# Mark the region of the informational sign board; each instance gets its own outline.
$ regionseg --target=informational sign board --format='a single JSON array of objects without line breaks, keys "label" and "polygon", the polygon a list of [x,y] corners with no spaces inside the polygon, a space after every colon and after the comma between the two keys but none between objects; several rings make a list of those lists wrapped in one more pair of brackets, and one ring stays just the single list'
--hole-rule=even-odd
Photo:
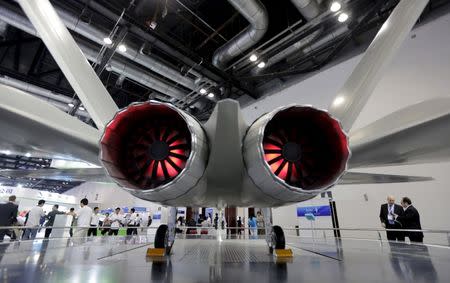
[{"label": "informational sign board", "polygon": [[313,206],[301,207],[297,207],[297,217],[305,217],[306,214],[314,215],[315,217],[324,216],[331,216],[331,209],[329,205],[324,205],[322,206]]}]

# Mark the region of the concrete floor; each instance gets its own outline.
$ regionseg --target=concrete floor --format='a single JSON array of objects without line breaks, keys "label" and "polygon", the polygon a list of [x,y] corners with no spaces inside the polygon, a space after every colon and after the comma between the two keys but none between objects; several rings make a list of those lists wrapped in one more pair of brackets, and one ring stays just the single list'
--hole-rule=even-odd
[{"label": "concrete floor", "polygon": [[277,261],[269,254],[264,240],[224,239],[177,239],[171,256],[159,262],[155,262],[146,258],[145,253],[150,241],[147,237],[129,239],[123,238],[98,237],[87,239],[53,239],[46,241],[40,240],[0,244],[0,282],[78,282],[83,283],[106,282],[110,283],[119,282],[309,282],[450,282],[450,249],[446,247],[431,247],[411,245],[391,245],[375,241],[349,240],[336,241],[333,239],[317,241],[289,236],[287,240],[295,255],[291,261]]}]

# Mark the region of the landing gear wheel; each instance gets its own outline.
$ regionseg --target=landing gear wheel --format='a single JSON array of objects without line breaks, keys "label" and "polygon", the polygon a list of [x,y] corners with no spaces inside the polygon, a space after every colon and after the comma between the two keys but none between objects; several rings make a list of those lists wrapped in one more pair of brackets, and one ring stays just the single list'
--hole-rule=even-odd
[{"label": "landing gear wheel", "polygon": [[280,226],[274,226],[273,225],[272,230],[270,237],[271,237],[271,242],[269,248],[269,252],[272,254],[275,248],[276,249],[285,249],[285,238],[283,230]]},{"label": "landing gear wheel", "polygon": [[163,224],[159,226],[156,232],[154,243],[154,247],[157,248],[162,248],[166,250],[166,254],[170,254],[171,248],[171,246],[169,246],[169,232],[168,225]]}]

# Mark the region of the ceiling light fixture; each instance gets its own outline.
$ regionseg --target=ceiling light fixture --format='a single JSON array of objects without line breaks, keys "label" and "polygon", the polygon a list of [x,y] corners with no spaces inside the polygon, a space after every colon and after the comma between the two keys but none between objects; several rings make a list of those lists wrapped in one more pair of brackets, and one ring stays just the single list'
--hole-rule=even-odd
[{"label": "ceiling light fixture", "polygon": [[85,109],[82,105],[81,107],[80,105],[79,110],[84,111],[85,111]]},{"label": "ceiling light fixture", "polygon": [[24,155],[27,157],[31,157],[31,154],[29,152]]},{"label": "ceiling light fixture", "polygon": [[253,62],[257,61],[258,59],[257,55],[256,54],[252,54],[249,58],[250,61]]},{"label": "ceiling light fixture", "polygon": [[216,95],[215,94],[211,92],[211,93],[208,94],[208,97],[212,98]]},{"label": "ceiling light fixture", "polygon": [[340,10],[341,8],[341,4],[338,2],[336,1],[332,3],[330,7],[330,11],[332,12],[336,12]]},{"label": "ceiling light fixture", "polygon": [[122,44],[118,46],[118,50],[123,53],[126,52],[127,49],[125,45]]},{"label": "ceiling light fixture", "polygon": [[206,94],[207,91],[205,90],[207,89],[201,88],[199,92],[201,93],[199,94]]},{"label": "ceiling light fixture", "polygon": [[68,103],[68,106],[72,108],[73,106],[74,108],[74,104],[72,103]]},{"label": "ceiling light fixture", "polygon": [[264,61],[260,62],[257,66],[259,68],[264,68],[265,66],[266,65]]},{"label": "ceiling light fixture", "polygon": [[349,18],[348,14],[344,13],[341,13],[338,17],[338,21],[342,23],[346,21],[347,21],[348,17]]},{"label": "ceiling light fixture", "polygon": [[107,37],[105,37],[104,39],[103,37],[103,42],[107,45],[111,45],[112,43],[112,42],[111,38]]}]

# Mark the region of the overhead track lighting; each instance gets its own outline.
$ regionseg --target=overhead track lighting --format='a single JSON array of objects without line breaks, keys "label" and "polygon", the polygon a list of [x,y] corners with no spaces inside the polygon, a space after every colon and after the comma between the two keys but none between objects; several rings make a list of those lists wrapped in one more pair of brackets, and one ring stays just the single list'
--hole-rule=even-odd
[{"label": "overhead track lighting", "polygon": [[338,21],[342,23],[346,21],[347,21],[348,17],[349,18],[348,14],[344,13],[341,13],[338,17]]},{"label": "overhead track lighting", "polygon": [[257,61],[258,59],[257,55],[256,54],[252,54],[249,58],[250,61],[253,62]]},{"label": "overhead track lighting", "polygon": [[259,68],[264,68],[266,64],[263,60],[262,62],[261,62],[256,66]]},{"label": "overhead track lighting", "polygon": [[126,52],[127,49],[125,45],[123,44],[122,44],[118,46],[118,50],[123,53]]},{"label": "overhead track lighting", "polygon": [[105,37],[104,39],[103,37],[103,42],[107,45],[111,45],[112,43],[112,42],[111,38],[107,37]]},{"label": "overhead track lighting", "polygon": [[341,8],[341,4],[339,2],[336,1],[332,2],[332,3],[330,7],[330,11],[332,12],[336,12],[340,10]]}]

